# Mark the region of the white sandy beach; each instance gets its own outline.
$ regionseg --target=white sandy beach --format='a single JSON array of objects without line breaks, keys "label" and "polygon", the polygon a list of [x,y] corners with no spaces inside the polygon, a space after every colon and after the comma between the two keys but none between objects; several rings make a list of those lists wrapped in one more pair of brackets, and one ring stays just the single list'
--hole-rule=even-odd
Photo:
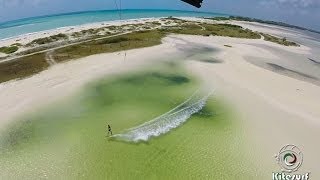
[{"label": "white sandy beach", "polygon": [[[4,39],[0,39],[0,47],[9,46],[16,43],[21,43],[19,44],[25,45],[31,42],[36,39],[43,38],[59,34],[63,34],[70,35],[75,32],[79,32],[83,30],[94,29],[111,26],[119,26],[129,24],[143,24],[149,22],[158,21],[162,18],[143,18],[139,19],[119,20],[114,21],[98,22],[75,26],[68,26],[49,30],[25,34],[13,37]],[[23,46],[18,49],[17,53],[30,49]],[[0,53],[0,57],[6,57],[7,55],[3,53]]]},{"label": "white sandy beach", "polygon": [[81,30],[85,30],[99,28],[107,26],[112,26],[112,25],[116,26],[128,24],[136,24],[155,21],[155,20],[159,20],[161,18],[142,18],[140,19],[122,20],[110,21],[100,22],[87,24],[76,26],[71,26],[63,27],[55,29],[37,32],[22,35],[9,38],[3,39],[0,40],[0,46],[7,46],[17,42],[19,42],[23,44],[26,44],[36,39],[50,36],[55,35],[61,33],[67,33],[80,32]]},{"label": "white sandy beach", "polygon": [[[172,35],[163,39],[163,44],[158,46],[127,51],[127,57],[124,61],[124,52],[108,54],[93,55],[79,60],[55,65],[40,73],[29,78],[17,81],[11,81],[0,84],[0,112],[1,116],[0,123],[2,127],[24,113],[33,111],[43,106],[60,100],[75,93],[91,81],[101,77],[137,69],[180,52],[177,44],[190,43],[200,44],[219,50],[211,54],[212,58],[222,60],[222,63],[208,63],[199,61],[194,57],[186,61],[186,66],[189,71],[201,78],[206,85],[215,89],[218,96],[225,98],[230,105],[234,108],[239,115],[239,123],[245,132],[248,143],[248,151],[259,161],[261,166],[271,167],[273,171],[281,171],[273,156],[286,144],[295,144],[301,148],[305,157],[301,172],[311,172],[313,179],[320,179],[320,174],[318,170],[318,154],[320,146],[316,138],[320,136],[320,87],[313,83],[287,75],[275,72],[249,62],[248,57],[263,62],[266,58],[274,63],[293,70],[305,73],[316,78],[320,78],[319,67],[314,68],[312,64],[305,59],[299,58],[312,56],[312,48],[305,44],[300,47],[287,47],[262,40],[251,40],[222,37],[207,37],[180,35]],[[248,24],[238,23],[251,29],[275,34],[280,33],[286,33],[299,39],[299,34],[279,29],[272,31],[256,23]],[[25,43],[43,36],[43,32],[17,38],[23,39]],[[68,31],[69,28],[45,32],[48,34],[55,34]],[[13,43],[17,39],[0,41],[0,46]],[[289,58],[285,59],[286,55],[280,54],[271,48],[286,52]],[[88,28],[95,28],[103,25],[99,23]],[[231,49],[223,45],[232,45]]]}]

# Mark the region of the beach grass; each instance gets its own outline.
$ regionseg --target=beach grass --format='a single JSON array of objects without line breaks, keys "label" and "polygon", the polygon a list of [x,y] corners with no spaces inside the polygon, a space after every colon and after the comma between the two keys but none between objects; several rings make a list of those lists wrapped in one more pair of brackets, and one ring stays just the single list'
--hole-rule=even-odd
[{"label": "beach grass", "polygon": [[240,137],[230,109],[220,100],[214,96],[210,98],[204,109],[190,118],[186,123],[166,134],[138,144],[109,140],[106,136],[107,123],[111,125],[113,133],[121,133],[127,129],[141,124],[170,110],[185,100],[200,87],[200,83],[193,77],[186,74],[181,67],[164,65],[160,64],[149,69],[100,80],[91,83],[78,94],[54,105],[40,109],[35,113],[22,115],[20,119],[1,132],[0,151],[0,174],[3,179],[32,179],[36,178],[63,179],[251,179],[257,175],[253,172],[255,166],[248,168],[250,164],[243,160],[244,154],[243,143],[236,143]]},{"label": "beach grass", "polygon": [[56,50],[53,56],[56,61],[60,62],[72,59],[75,59],[95,54],[104,53],[109,53],[118,51],[127,50],[138,48],[148,47],[161,44],[161,40],[164,36],[164,34],[156,30],[151,31],[141,31],[123,35],[113,37],[100,40],[95,40],[63,48]]},{"label": "beach grass", "polygon": [[264,36],[264,40],[276,43],[281,45],[288,46],[295,46],[299,47],[300,45],[294,42],[290,41],[289,41],[285,38],[281,38],[267,34],[263,33],[260,34],[263,36]]},{"label": "beach grass", "polygon": [[62,33],[58,33],[60,34],[49,36],[50,37],[39,38],[34,40],[27,44],[25,45],[27,46],[42,45],[55,42],[63,40],[67,40],[68,39],[68,35]]},{"label": "beach grass", "polygon": [[14,79],[18,79],[28,77],[35,74],[40,72],[48,68],[49,64],[46,62],[44,53],[34,55],[16,59],[15,60],[6,62],[0,63],[0,82],[5,82]]},{"label": "beach grass", "polygon": [[17,45],[10,45],[12,46],[8,46],[0,47],[0,53],[11,54],[17,51],[19,48]]},{"label": "beach grass", "polygon": [[264,24],[274,25],[279,26],[290,28],[293,28],[301,30],[308,31],[312,32],[317,33],[319,34],[320,32],[315,30],[302,27],[285,23],[283,22],[279,22],[275,21],[265,20],[254,18],[238,16],[231,16],[227,17],[221,17],[205,18],[208,19],[219,21],[225,21],[229,20],[242,21],[252,22],[256,22]]},{"label": "beach grass", "polygon": [[258,39],[262,37],[259,34],[248,29],[244,29],[240,26],[228,24],[185,24],[187,25],[183,25],[174,27],[168,27],[163,31],[167,31],[171,33],[182,34],[196,35],[209,36],[209,35],[218,36],[232,37],[241,38],[254,39]]},{"label": "beach grass", "polygon": [[[130,33],[132,34],[123,35],[101,40],[95,40],[88,42],[62,48],[54,51],[53,57],[56,62],[62,62],[73,59],[84,57],[95,54],[104,53],[109,53],[124,50],[146,47],[161,44],[161,38],[164,37],[164,34],[158,31],[139,31],[141,32]],[[0,63],[0,83],[8,81],[14,79],[19,79],[31,76],[44,70],[50,67],[45,58],[45,53],[40,53],[34,55],[22,57],[11,61]]]}]

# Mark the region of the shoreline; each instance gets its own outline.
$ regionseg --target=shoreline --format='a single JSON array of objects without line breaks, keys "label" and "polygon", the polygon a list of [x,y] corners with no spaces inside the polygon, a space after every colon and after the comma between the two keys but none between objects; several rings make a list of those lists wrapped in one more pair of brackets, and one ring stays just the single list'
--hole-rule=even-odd
[{"label": "shoreline", "polygon": [[93,28],[98,28],[103,27],[107,25],[111,26],[114,25],[123,25],[131,23],[136,23],[136,24],[149,21],[158,20],[162,18],[167,18],[165,17],[162,17],[158,18],[140,18],[123,20],[105,21],[90,23],[80,25],[72,26],[66,26],[53,29],[35,32],[20,35],[2,39],[0,39],[0,46],[6,46],[10,45],[11,42],[20,39],[24,39],[26,40],[27,36],[37,36],[35,37],[27,37],[29,38],[27,41],[30,42],[35,39],[40,38],[47,37],[53,35],[55,35],[61,33],[67,33],[78,32],[82,30],[85,30]]},{"label": "shoreline", "polygon": [[[131,19],[116,20],[110,21],[105,21],[89,23],[73,26],[69,26],[61,27],[53,29],[41,31],[29,33],[11,37],[10,38],[0,39],[0,47],[8,47],[14,44],[18,43],[22,45],[17,51],[12,54],[6,54],[0,52],[0,57],[6,57],[15,56],[16,53],[27,51],[31,49],[41,47],[41,45],[34,47],[24,47],[29,43],[35,40],[52,36],[60,34],[66,34],[70,37],[73,33],[79,33],[79,32],[92,29],[107,28],[111,26],[133,25],[138,24],[144,24],[156,21],[161,21],[161,19],[169,18],[164,16],[164,17],[137,18]],[[183,20],[190,21],[205,22],[209,22],[209,20],[197,17],[172,16],[173,18],[177,18]],[[46,45],[48,44],[43,44]]]},{"label": "shoreline", "polygon": [[[102,10],[84,11],[78,11],[66,13],[58,14],[46,15],[33,17],[29,17],[20,19],[3,22],[0,22],[0,25],[7,23],[15,22],[18,21],[31,19],[36,18],[53,17],[61,16],[66,15],[80,14],[87,13],[99,12],[110,11],[114,11],[118,12],[120,10],[115,9],[111,9],[109,10]],[[163,9],[123,9],[121,10],[138,11],[142,11],[140,10],[149,11],[167,11],[184,12],[202,13],[211,14],[216,14],[221,15],[228,16],[227,14],[219,13],[210,12],[200,11],[183,10]]]}]

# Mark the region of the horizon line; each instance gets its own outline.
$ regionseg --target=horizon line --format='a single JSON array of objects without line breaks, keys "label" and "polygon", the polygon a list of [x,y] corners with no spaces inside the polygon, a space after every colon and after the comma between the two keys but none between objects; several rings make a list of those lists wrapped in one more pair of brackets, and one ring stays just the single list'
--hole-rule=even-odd
[{"label": "horizon line", "polygon": [[[21,18],[0,22],[0,26],[10,23],[13,23],[30,19],[37,18],[54,17],[61,16],[77,14],[81,14],[93,12],[115,11],[121,11],[136,10],[136,11],[140,10],[149,11],[169,11],[186,12],[201,13],[205,13],[214,15],[229,16],[247,17],[249,16],[244,16],[240,15],[225,13],[217,12],[213,12],[194,10],[188,10],[168,9],[151,9],[153,8],[147,9],[142,8],[140,9],[135,9],[137,8],[132,9],[128,8],[129,9],[107,9],[78,11],[73,11],[61,13],[56,13],[43,15],[26,17],[25,18]],[[298,27],[298,29],[301,28],[305,29],[305,30],[313,32],[320,33],[320,31],[317,29],[312,28],[299,25],[291,24],[286,23],[286,22],[269,19],[261,19],[253,17],[249,17],[250,18],[267,21],[271,21],[275,22],[282,23],[289,25]]]},{"label": "horizon line", "polygon": [[201,13],[216,14],[232,16],[229,14],[221,13],[217,12],[199,11],[186,10],[168,9],[120,9],[122,10],[116,9],[103,9],[101,10],[97,10],[79,11],[73,11],[61,13],[57,13],[49,14],[45,15],[33,16],[22,18],[15,19],[1,22],[0,20],[0,25],[2,25],[8,23],[13,23],[11,22],[26,20],[34,18],[40,18],[49,17],[62,16],[66,15],[79,14],[93,12],[113,11],[119,11],[136,10],[145,10],[162,11],[175,11],[188,12]]}]

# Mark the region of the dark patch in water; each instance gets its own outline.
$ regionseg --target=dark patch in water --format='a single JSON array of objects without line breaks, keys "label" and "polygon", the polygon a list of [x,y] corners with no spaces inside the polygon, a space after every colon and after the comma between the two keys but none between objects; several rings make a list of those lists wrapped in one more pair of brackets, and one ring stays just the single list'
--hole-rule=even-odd
[{"label": "dark patch in water", "polygon": [[265,63],[275,71],[279,71],[285,73],[289,74],[287,75],[292,75],[301,76],[305,78],[309,78],[314,80],[318,80],[318,78],[313,76],[311,76],[307,74],[300,72],[285,68],[285,67],[275,64],[271,63]]},{"label": "dark patch in water", "polygon": [[168,83],[174,85],[178,85],[190,82],[190,79],[184,76],[172,74],[173,75],[167,75],[159,73],[153,72],[155,73],[148,73],[142,76],[135,76],[128,78],[127,77],[124,81],[127,83],[136,84],[144,84],[145,81],[151,78],[154,78],[166,81]]},{"label": "dark patch in water", "polygon": [[[268,59],[264,59],[260,61],[258,60],[256,60],[252,57],[246,57],[247,61],[248,62],[259,67],[263,68],[276,73],[283,75],[299,80],[311,83],[315,85],[320,86],[320,80],[318,77],[314,76],[301,72],[290,69],[287,68],[270,62],[268,63],[262,61],[268,61]],[[247,59],[248,58],[250,59]]]},{"label": "dark patch in water", "polygon": [[213,48],[201,45],[195,46],[197,45],[190,46],[192,45],[186,46],[188,45],[182,45],[184,46],[179,49],[183,52],[184,52],[186,58],[190,58],[198,55],[203,55],[217,51]]},{"label": "dark patch in water", "polygon": [[313,59],[309,58],[308,57],[309,60],[317,64],[320,64],[320,61],[317,61]]},{"label": "dark patch in water", "polygon": [[196,60],[198,61],[206,63],[210,63],[214,64],[223,63],[223,61],[215,59],[209,60],[211,59],[199,59],[201,60]]},{"label": "dark patch in water", "polygon": [[195,116],[202,118],[206,118],[210,117],[214,115],[214,113],[210,110],[209,109],[206,105],[204,108],[194,115]]},{"label": "dark patch in water", "polygon": [[177,46],[177,49],[181,51],[185,56],[187,58],[192,57],[196,55],[206,54],[218,51],[218,50],[212,47],[199,43],[195,43],[191,41],[188,41],[182,38],[172,37],[171,38],[181,41],[182,41],[186,44],[179,44],[179,46]]},{"label": "dark patch in water", "polygon": [[172,61],[166,61],[165,64],[166,65],[171,68],[177,68],[179,66],[176,62]]},{"label": "dark patch in water", "polygon": [[187,83],[191,80],[190,79],[184,76],[176,75],[166,75],[158,73],[152,73],[151,75],[154,77],[161,79],[163,79],[167,81],[171,84],[179,84],[177,85]]},{"label": "dark patch in water", "polygon": [[[119,79],[112,81],[101,82],[97,85],[93,86],[89,93],[85,96],[83,100],[84,104],[93,105],[99,107],[104,107],[112,105],[118,101],[119,99],[112,96],[117,88],[126,88],[128,85],[137,87],[138,89],[147,85],[157,84],[161,84],[164,86],[180,85],[188,83],[192,80],[184,76],[176,74],[166,74],[155,72],[151,72],[137,75],[134,74],[128,77],[119,78]],[[136,92],[131,94],[127,94],[131,96],[135,96]]]},{"label": "dark patch in water", "polygon": [[9,128],[4,132],[2,132],[3,135],[1,141],[2,141],[0,149],[9,149],[17,147],[20,144],[28,141],[33,135],[34,126],[32,122],[33,121],[27,120],[29,121],[24,121],[16,123],[10,128]]}]

